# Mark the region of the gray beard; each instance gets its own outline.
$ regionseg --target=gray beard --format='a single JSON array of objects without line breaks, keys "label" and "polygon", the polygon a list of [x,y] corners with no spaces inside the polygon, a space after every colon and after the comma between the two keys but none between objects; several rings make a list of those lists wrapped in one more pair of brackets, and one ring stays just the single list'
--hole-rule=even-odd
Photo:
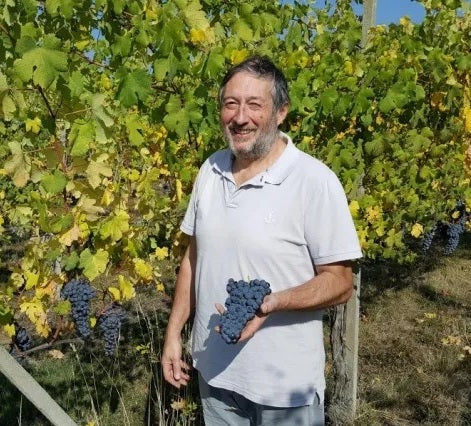
[{"label": "gray beard", "polygon": [[226,140],[234,156],[237,158],[249,160],[256,160],[265,157],[271,149],[275,143],[279,135],[279,131],[275,123],[272,121],[266,131],[261,133],[255,141],[253,145],[248,150],[244,150],[234,151],[231,141],[230,135],[229,135],[224,132]]}]

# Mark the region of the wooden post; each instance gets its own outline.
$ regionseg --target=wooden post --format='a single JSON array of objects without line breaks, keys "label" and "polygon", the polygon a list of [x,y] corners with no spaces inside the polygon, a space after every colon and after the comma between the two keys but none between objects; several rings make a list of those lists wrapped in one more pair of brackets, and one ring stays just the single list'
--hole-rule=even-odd
[{"label": "wooden post", "polygon": [[[356,414],[358,374],[358,357],[360,296],[361,272],[359,268],[354,274],[354,293],[346,305],[337,306],[333,311],[331,322],[331,341],[334,382],[329,413],[331,422],[336,425],[343,425],[352,422]],[[366,47],[369,29],[375,25],[376,15],[376,0],[363,0],[362,34],[361,47]],[[359,195],[364,191],[360,184]]]},{"label": "wooden post", "polygon": [[58,426],[78,426],[65,412],[21,365],[2,347],[0,347],[0,372],[5,375],[14,386],[27,397],[52,424]]}]

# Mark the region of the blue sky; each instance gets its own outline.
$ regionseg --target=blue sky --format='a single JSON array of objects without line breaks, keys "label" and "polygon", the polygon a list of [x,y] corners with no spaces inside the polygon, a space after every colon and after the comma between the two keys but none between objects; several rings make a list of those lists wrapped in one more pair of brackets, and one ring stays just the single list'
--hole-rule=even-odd
[{"label": "blue sky", "polygon": [[[406,15],[410,17],[412,21],[417,23],[422,21],[425,15],[425,9],[421,4],[415,1],[407,0],[377,0],[376,20],[377,24],[382,24],[397,23],[401,17]],[[361,11],[361,6],[354,8]]]},{"label": "blue sky", "polygon": [[[401,17],[406,15],[410,17],[412,21],[418,23],[422,21],[425,15],[425,10],[423,6],[416,1],[408,0],[377,0],[377,7],[376,24],[382,24],[397,23]],[[315,6],[321,8],[325,6],[326,1],[332,2],[333,0],[317,0]],[[354,4],[354,10],[360,14],[363,6]]]}]

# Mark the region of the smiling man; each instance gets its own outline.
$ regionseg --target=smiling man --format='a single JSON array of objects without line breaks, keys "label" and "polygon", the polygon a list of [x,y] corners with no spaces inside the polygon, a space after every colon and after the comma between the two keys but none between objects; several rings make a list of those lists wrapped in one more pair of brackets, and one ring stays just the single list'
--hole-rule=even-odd
[{"label": "smiling man", "polygon": [[[322,330],[322,309],[347,301],[351,294],[353,281],[350,261],[362,255],[343,189],[334,173],[319,161],[298,150],[288,136],[278,130],[290,109],[286,79],[268,58],[254,56],[232,68],[223,79],[220,92],[221,126],[229,147],[212,155],[200,169],[181,228],[191,238],[177,278],[174,301],[167,329],[161,361],[165,379],[178,388],[188,384],[190,367],[182,359],[182,329],[190,317],[194,315],[191,342],[192,365],[197,369],[206,426],[230,425],[311,426],[324,424],[324,354]],[[272,293],[264,298],[257,315],[247,323],[236,344],[227,344],[217,332],[225,298],[228,278],[237,280],[262,279],[270,283]]]}]

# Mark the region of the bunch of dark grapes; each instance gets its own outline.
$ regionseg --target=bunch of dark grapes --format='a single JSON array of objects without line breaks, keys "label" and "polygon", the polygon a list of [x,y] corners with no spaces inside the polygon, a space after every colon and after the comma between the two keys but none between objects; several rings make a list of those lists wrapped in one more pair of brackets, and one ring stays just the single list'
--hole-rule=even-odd
[{"label": "bunch of dark grapes", "polygon": [[460,241],[461,234],[465,232],[467,216],[464,212],[456,223],[448,223],[446,232],[447,238],[447,242],[444,249],[444,253],[448,255],[454,252],[458,246]]},{"label": "bunch of dark grapes", "polygon": [[436,223],[431,230],[427,233],[425,235],[422,241],[422,250],[423,252],[427,252],[431,247],[434,239],[437,232],[438,226]]},{"label": "bunch of dark grapes", "polygon": [[108,356],[112,356],[117,346],[119,339],[121,326],[126,317],[125,311],[118,304],[112,304],[106,308],[99,318],[98,321],[98,325],[103,335],[105,342],[105,354]]},{"label": "bunch of dark grapes", "polygon": [[253,318],[256,312],[260,307],[265,296],[271,293],[270,285],[267,281],[257,279],[247,282],[242,280],[236,281],[231,278],[228,282],[226,289],[229,295],[225,302],[226,312],[221,315],[220,332],[222,337],[226,343],[236,343],[240,337],[241,333],[247,322]]},{"label": "bunch of dark grapes", "polygon": [[78,335],[84,338],[89,337],[91,333],[90,324],[90,305],[89,301],[95,296],[96,290],[91,286],[87,280],[79,279],[73,279],[66,283],[61,290],[61,295],[63,299],[71,301],[71,315],[75,325]]},{"label": "bunch of dark grapes", "polygon": [[25,328],[24,328],[20,326],[15,326],[16,332],[14,337],[13,338],[13,342],[21,351],[25,351],[27,350],[32,346],[33,342],[31,338],[28,334]]}]

